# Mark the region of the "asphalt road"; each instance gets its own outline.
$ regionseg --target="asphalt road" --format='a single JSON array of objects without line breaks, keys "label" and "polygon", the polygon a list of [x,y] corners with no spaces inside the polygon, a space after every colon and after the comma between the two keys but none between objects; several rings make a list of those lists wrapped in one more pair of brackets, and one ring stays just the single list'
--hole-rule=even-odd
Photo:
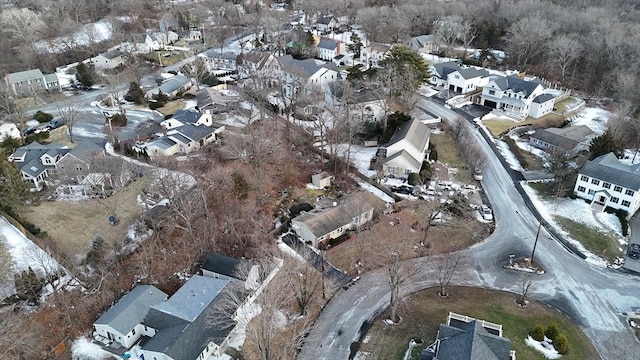
[{"label": "asphalt road", "polygon": [[[562,311],[576,321],[590,338],[604,359],[617,358],[605,343],[623,333],[628,336],[629,330],[622,313],[640,308],[640,279],[633,275],[593,265],[570,252],[542,228],[534,258],[548,271],[540,276],[529,294],[531,298],[544,302]],[[488,160],[482,184],[493,207],[496,226],[494,233],[487,239],[463,251],[464,264],[454,277],[454,284],[484,287],[517,293],[521,273],[501,268],[512,253],[519,257],[530,255],[539,224],[516,189],[510,175],[487,144],[477,135]],[[353,343],[359,340],[362,328],[389,305],[390,291],[383,272],[379,269],[362,275],[357,283],[347,290],[340,290],[327,305],[314,325],[299,355],[299,359],[321,359],[334,360],[351,358]],[[402,289],[402,293],[409,293],[437,285],[434,267],[428,259],[422,258],[415,261],[423,266],[423,271]],[[444,107],[440,114],[453,117]]]}]

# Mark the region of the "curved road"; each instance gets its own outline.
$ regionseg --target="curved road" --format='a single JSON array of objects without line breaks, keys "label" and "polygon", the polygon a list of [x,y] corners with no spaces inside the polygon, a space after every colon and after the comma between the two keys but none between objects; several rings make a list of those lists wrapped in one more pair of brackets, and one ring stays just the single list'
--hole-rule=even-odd
[{"label": "curved road", "polygon": [[[530,291],[530,298],[544,302],[558,308],[576,321],[590,338],[604,359],[618,358],[604,342],[618,338],[621,333],[630,331],[625,322],[624,312],[636,309],[640,304],[640,279],[632,275],[593,265],[568,251],[542,227],[536,251],[536,259],[548,272],[540,276]],[[454,278],[454,284],[483,287],[507,291],[518,292],[519,273],[501,268],[511,255],[524,256],[530,255],[538,226],[538,222],[516,189],[510,175],[485,141],[475,132],[488,160],[482,183],[489,199],[493,205],[496,224],[495,232],[487,239],[463,251],[464,266],[460,267]],[[351,345],[359,339],[363,325],[389,306],[390,292],[383,270],[379,269],[362,275],[359,281],[348,289],[339,291],[329,302],[314,325],[299,355],[299,359],[325,359],[329,360],[348,359],[351,355]],[[424,271],[412,281],[408,281],[401,292],[408,293],[437,285],[437,277],[428,259],[423,258],[415,260],[423,263]]]}]

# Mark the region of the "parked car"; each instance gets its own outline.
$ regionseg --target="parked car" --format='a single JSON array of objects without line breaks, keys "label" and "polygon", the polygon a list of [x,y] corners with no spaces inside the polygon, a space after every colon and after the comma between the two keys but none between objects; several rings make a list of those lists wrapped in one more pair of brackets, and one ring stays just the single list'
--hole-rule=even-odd
[{"label": "parked car", "polygon": [[627,256],[633,259],[639,259],[640,257],[640,244],[634,243],[631,244],[630,243],[627,251]]},{"label": "parked car", "polygon": [[398,186],[391,186],[390,188],[392,192],[394,192],[409,195],[413,194],[414,191],[412,187],[407,185],[402,185]]},{"label": "parked car", "polygon": [[485,221],[491,221],[493,220],[493,216],[492,211],[488,206],[484,205],[483,204],[480,208],[480,213]]},{"label": "parked car", "polygon": [[474,173],[473,178],[478,181],[481,181],[483,178],[482,172],[480,170],[476,170]]},{"label": "parked car", "polygon": [[30,135],[35,133],[37,129],[36,127],[31,127],[24,130],[23,131],[23,135],[25,136]]}]

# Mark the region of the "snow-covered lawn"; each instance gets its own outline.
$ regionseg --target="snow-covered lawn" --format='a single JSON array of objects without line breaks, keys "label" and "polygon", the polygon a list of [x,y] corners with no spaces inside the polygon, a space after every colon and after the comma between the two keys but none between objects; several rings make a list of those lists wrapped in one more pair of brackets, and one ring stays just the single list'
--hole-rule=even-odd
[{"label": "snow-covered lawn", "polygon": [[602,266],[607,266],[607,262],[603,259],[586,250],[582,244],[577,240],[572,238],[567,232],[563,231],[561,226],[553,219],[557,216],[567,218],[571,220],[605,232],[613,234],[621,245],[626,244],[625,240],[621,233],[621,225],[618,218],[613,214],[601,212],[595,213],[591,210],[590,205],[581,199],[556,198],[552,200],[546,199],[538,195],[537,191],[526,184],[522,184],[524,189],[534,205],[546,221],[547,221],[569,241],[587,256],[587,261]]},{"label": "snow-covered lawn", "polygon": [[[368,177],[375,175],[377,171],[369,170],[370,161],[376,153],[377,149],[376,147],[365,147],[357,145],[353,145],[349,148],[348,144],[337,144],[337,154],[344,159],[346,159],[348,154],[351,162],[361,173]],[[323,149],[330,154],[331,151],[331,145],[327,145]]]},{"label": "snow-covered lawn", "polygon": [[515,156],[511,151],[508,145],[504,141],[500,140],[496,140],[495,143],[499,151],[512,169],[517,171],[521,171],[522,169],[521,165]]},{"label": "snow-covered lawn", "polygon": [[395,201],[394,199],[379,189],[355,176],[351,177],[365,190],[370,192],[378,197],[387,203],[394,203]]},{"label": "snow-covered lawn", "polygon": [[546,345],[549,347],[544,346],[542,342],[537,341],[530,336],[528,336],[525,342],[528,346],[533,348],[537,351],[541,353],[546,359],[558,359],[562,356],[552,347],[554,346],[550,344]]},{"label": "snow-covered lawn", "polygon": [[104,41],[110,39],[113,33],[113,25],[109,20],[103,19],[96,22],[83,25],[77,31],[70,35],[53,39],[49,41],[43,40],[36,42],[34,45],[37,51],[41,53],[61,53],[77,46],[84,46]]},{"label": "snow-covered lawn", "polygon": [[104,350],[98,345],[91,342],[88,338],[84,337],[80,337],[75,340],[72,345],[72,360],[103,360],[116,359],[116,356]]},{"label": "snow-covered lawn", "polygon": [[596,136],[602,135],[606,130],[607,122],[611,115],[609,111],[599,108],[589,107],[582,111],[573,118],[572,125],[584,125],[588,126],[591,130],[595,132]]}]

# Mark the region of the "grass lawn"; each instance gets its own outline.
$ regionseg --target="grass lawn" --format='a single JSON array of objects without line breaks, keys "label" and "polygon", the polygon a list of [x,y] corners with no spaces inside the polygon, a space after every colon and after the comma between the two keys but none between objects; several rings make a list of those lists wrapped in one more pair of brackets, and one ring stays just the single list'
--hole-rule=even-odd
[{"label": "grass lawn", "polygon": [[168,115],[173,114],[177,111],[185,108],[185,104],[183,100],[175,100],[167,103],[163,107],[156,109],[158,111],[164,115]]},{"label": "grass lawn", "polygon": [[430,141],[437,152],[438,160],[439,162],[444,164],[451,168],[457,168],[458,172],[455,176],[458,181],[468,183],[472,181],[470,171],[465,171],[466,164],[460,156],[453,139],[451,135],[445,132],[437,134],[431,134]]},{"label": "grass lawn", "polygon": [[[366,359],[402,359],[411,338],[419,338],[423,339],[423,347],[427,346],[435,340],[439,325],[445,322],[449,311],[503,325],[503,336],[510,339],[518,360],[530,360],[545,359],[542,355],[526,345],[524,340],[535,324],[540,323],[546,327],[554,321],[560,330],[568,336],[569,352],[560,359],[566,360],[579,359],[599,359],[597,353],[589,340],[571,320],[554,309],[543,304],[532,301],[526,308],[515,305],[514,294],[464,287],[452,287],[450,297],[443,299],[437,295],[437,289],[427,289],[412,295],[405,299],[405,310],[400,313],[404,320],[399,325],[387,325],[381,321],[389,316],[389,311],[385,312],[376,319],[368,333],[369,341],[361,346],[360,350],[372,354]],[[414,350],[411,359],[418,359],[419,350]]]},{"label": "grass lawn", "polygon": [[554,219],[557,223],[575,239],[581,242],[584,247],[595,254],[601,256],[610,261],[614,260],[616,257],[624,255],[620,249],[620,245],[617,239],[611,235],[597,229],[561,216],[555,216]]},{"label": "grass lawn", "polygon": [[528,117],[526,120],[518,122],[510,119],[492,119],[483,121],[483,123],[489,130],[494,137],[497,137],[511,127],[525,125],[531,125],[535,128],[543,128],[556,127],[562,124],[565,118],[564,116],[551,113],[537,119]]},{"label": "grass lawn", "polygon": [[[165,52],[153,52],[148,54],[144,55],[145,59],[146,59],[157,64],[159,60],[162,62],[162,66],[169,66],[174,64],[186,58],[185,54],[181,52],[177,53]],[[163,54],[169,54],[169,56],[163,56]]]},{"label": "grass lawn", "polygon": [[142,208],[137,204],[136,199],[139,193],[151,179],[147,176],[133,182],[110,197],[101,201],[109,207],[115,207],[120,222],[114,226],[110,225],[108,221],[109,210],[97,200],[69,201],[43,201],[37,206],[26,208],[20,215],[48,233],[54,242],[64,254],[76,259],[84,257],[91,243],[92,238],[98,234],[104,238],[109,246],[115,242],[121,242],[126,236],[127,229],[142,213]]},{"label": "grass lawn", "polygon": [[579,99],[571,96],[555,104],[554,105],[554,111],[558,113],[563,114],[567,112],[567,109],[571,109],[575,107],[580,101]]}]

